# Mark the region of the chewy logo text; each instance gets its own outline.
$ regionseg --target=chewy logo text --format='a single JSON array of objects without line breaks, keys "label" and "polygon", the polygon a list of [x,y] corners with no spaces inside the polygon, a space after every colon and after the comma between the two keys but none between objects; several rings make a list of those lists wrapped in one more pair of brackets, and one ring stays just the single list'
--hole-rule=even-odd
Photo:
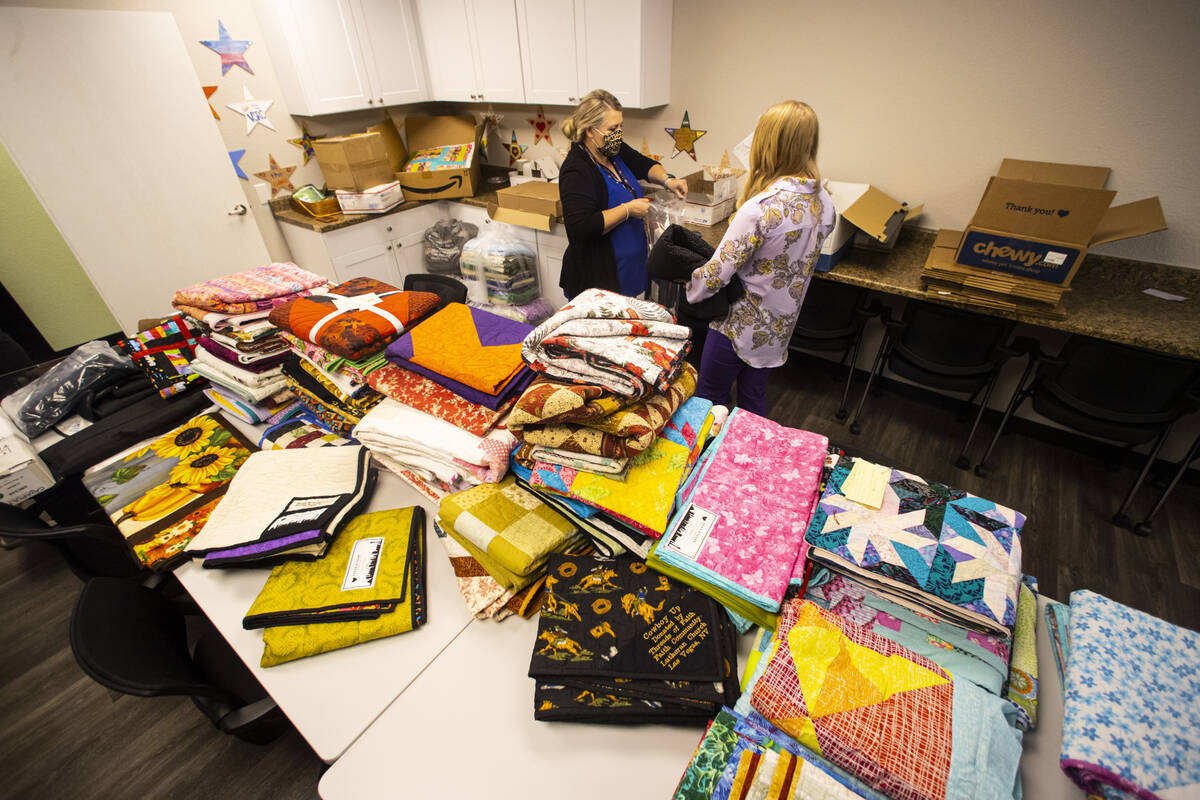
[{"label": "chewy logo text", "polygon": [[997,246],[994,241],[976,243],[972,248],[975,253],[983,256],[992,257],[1009,261],[1015,261],[1031,267],[1041,261],[1042,257],[1041,252],[1034,250],[1018,249],[1006,246]]}]

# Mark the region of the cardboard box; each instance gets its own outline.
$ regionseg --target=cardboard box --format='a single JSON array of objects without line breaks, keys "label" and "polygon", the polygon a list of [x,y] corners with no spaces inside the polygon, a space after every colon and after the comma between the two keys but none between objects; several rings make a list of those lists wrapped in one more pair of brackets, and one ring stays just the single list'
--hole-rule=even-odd
[{"label": "cardboard box", "polygon": [[408,117],[405,121],[405,134],[409,153],[433,147],[474,143],[471,161],[467,167],[414,172],[398,171],[388,178],[400,182],[406,200],[425,200],[474,196],[480,184],[481,142],[483,127],[470,115],[448,116]]},{"label": "cardboard box", "polygon": [[351,192],[344,190],[336,190],[336,197],[342,212],[346,214],[365,213],[381,213],[389,210],[404,201],[404,197],[400,184],[396,181],[392,181],[361,192]]},{"label": "cardboard box", "polygon": [[727,218],[733,213],[735,204],[737,198],[730,197],[715,204],[709,204],[689,202],[684,202],[682,216],[684,222],[705,226],[711,226]]},{"label": "cardboard box", "polygon": [[378,132],[313,140],[314,152],[320,166],[327,187],[331,190],[339,189],[358,192],[394,180],[383,136]]},{"label": "cardboard box", "polygon": [[28,439],[20,432],[6,415],[0,413],[0,503],[11,505],[19,504],[54,485],[54,477],[38,456]]},{"label": "cardboard box", "polygon": [[736,177],[732,176],[716,179],[705,169],[683,177],[689,186],[686,201],[708,205],[715,205],[736,195]]},{"label": "cardboard box", "polygon": [[815,269],[820,272],[829,271],[860,239],[868,249],[891,250],[904,223],[921,213],[923,205],[910,210],[907,204],[894,199],[871,184],[830,181],[823,182],[833,201],[837,214],[833,231],[826,237]]},{"label": "cardboard box", "polygon": [[394,173],[401,170],[408,157],[408,152],[393,120],[388,116],[382,122],[367,128],[368,133],[374,132],[379,134],[382,138],[383,143],[390,170]]},{"label": "cardboard box", "polygon": [[490,217],[498,222],[514,224],[550,232],[551,223],[562,219],[562,206],[559,194],[559,184],[540,181],[530,181],[498,190],[496,203],[489,203],[488,210]]},{"label": "cardboard box", "polygon": [[996,175],[991,178],[955,257],[960,264],[1068,286],[1089,247],[1167,229],[1158,197],[1154,197],[1110,208],[1115,192],[1104,188],[1110,173],[1109,168],[1004,159]]}]

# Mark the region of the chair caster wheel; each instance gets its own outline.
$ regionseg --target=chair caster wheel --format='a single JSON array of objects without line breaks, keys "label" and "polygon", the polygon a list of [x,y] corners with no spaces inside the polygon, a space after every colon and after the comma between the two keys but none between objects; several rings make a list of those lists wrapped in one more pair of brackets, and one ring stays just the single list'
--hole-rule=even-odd
[{"label": "chair caster wheel", "polygon": [[1115,526],[1127,529],[1133,529],[1134,525],[1131,519],[1126,514],[1118,513],[1113,516],[1111,521]]},{"label": "chair caster wheel", "polygon": [[955,462],[955,467],[961,470],[966,470],[970,469],[970,463],[969,459],[965,456],[959,456]]},{"label": "chair caster wheel", "polygon": [[838,409],[835,413],[835,418],[839,421],[843,422],[847,419],[848,415],[848,411],[845,409]]},{"label": "chair caster wheel", "polygon": [[1148,521],[1144,521],[1138,523],[1133,530],[1136,535],[1147,537],[1153,534],[1153,529],[1152,524]]},{"label": "chair caster wheel", "polygon": [[849,429],[850,433],[854,435],[858,435],[861,431],[861,427],[859,423],[855,422],[850,424]]},{"label": "chair caster wheel", "polygon": [[986,478],[990,476],[991,472],[991,468],[981,463],[975,466],[974,473],[977,477]]}]

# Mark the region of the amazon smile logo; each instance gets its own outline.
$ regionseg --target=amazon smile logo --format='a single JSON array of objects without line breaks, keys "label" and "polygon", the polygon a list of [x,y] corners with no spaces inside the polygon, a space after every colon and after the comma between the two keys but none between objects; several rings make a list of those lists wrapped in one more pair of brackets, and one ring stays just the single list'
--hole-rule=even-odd
[{"label": "amazon smile logo", "polygon": [[416,187],[405,184],[403,188],[405,192],[411,192],[419,194],[434,194],[454,188],[460,188],[463,184],[463,177],[460,175],[456,175],[443,185],[434,187]]}]

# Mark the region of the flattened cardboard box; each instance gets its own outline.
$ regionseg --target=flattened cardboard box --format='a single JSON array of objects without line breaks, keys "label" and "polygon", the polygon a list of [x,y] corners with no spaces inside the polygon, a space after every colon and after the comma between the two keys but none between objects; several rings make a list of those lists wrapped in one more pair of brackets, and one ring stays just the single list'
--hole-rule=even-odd
[{"label": "flattened cardboard box", "polygon": [[313,140],[314,152],[326,184],[330,190],[340,189],[357,192],[394,180],[384,139],[378,131],[344,136]]},{"label": "flattened cardboard box", "polygon": [[388,180],[395,179],[402,185],[405,200],[426,200],[474,196],[480,184],[480,145],[483,129],[471,115],[410,117],[405,119],[405,133],[409,154],[427,148],[474,143],[470,164],[465,167],[414,172],[397,171]]},{"label": "flattened cardboard box", "polygon": [[496,221],[519,225],[549,232],[552,223],[563,216],[558,184],[541,181],[531,181],[498,190],[496,203],[489,203],[489,216]]},{"label": "flattened cardboard box", "polygon": [[1143,235],[1167,228],[1158,196],[1110,208],[1115,192],[1103,188],[1110,173],[1110,168],[1004,159],[996,175],[991,178],[955,256],[960,264],[1068,286],[1090,246]]},{"label": "flattened cardboard box", "polygon": [[1070,289],[1046,282],[1031,280],[994,271],[975,268],[957,264],[954,259],[963,235],[963,231],[943,229],[938,231],[936,238],[921,272],[921,281],[928,283],[935,283],[941,288],[957,287],[958,291],[968,295],[976,291],[985,293],[989,296],[1006,296],[1008,301],[1017,305],[1034,303],[1044,306],[1052,306],[1058,304]]}]

